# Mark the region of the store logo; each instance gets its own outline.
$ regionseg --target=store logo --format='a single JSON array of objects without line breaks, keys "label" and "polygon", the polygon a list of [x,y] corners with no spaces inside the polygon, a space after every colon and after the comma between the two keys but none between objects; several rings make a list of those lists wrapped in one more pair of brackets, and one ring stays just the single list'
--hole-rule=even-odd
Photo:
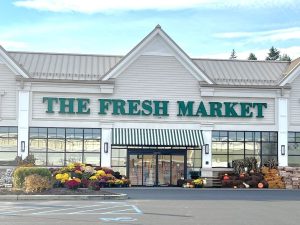
[{"label": "store logo", "polygon": [[[221,117],[244,118],[249,118],[253,117],[260,118],[264,118],[264,109],[267,109],[267,103],[237,102],[207,102],[199,101],[201,102],[189,101],[177,101],[177,116],[182,117]],[[168,110],[169,108],[169,101],[145,100],[132,100],[110,99],[98,99],[98,104],[99,108],[98,115],[105,115],[112,114],[110,115],[145,116],[157,116],[155,117],[169,116]],[[47,108],[46,113],[75,114],[90,114],[91,112],[89,107],[90,99],[82,98],[65,98],[43,97],[43,103],[47,104]],[[55,112],[54,108],[58,109]]]}]

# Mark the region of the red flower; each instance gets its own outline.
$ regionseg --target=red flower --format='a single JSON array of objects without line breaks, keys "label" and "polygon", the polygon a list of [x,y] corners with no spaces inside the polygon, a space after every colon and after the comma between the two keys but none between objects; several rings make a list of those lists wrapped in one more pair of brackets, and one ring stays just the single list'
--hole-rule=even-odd
[{"label": "red flower", "polygon": [[75,180],[70,180],[65,183],[65,184],[68,189],[70,189],[74,190],[79,188],[80,184],[80,182],[78,182]]}]

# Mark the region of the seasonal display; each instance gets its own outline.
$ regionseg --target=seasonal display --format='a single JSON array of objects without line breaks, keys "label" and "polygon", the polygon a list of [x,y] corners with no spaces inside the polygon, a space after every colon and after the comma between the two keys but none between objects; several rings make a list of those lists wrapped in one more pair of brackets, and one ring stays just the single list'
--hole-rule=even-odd
[{"label": "seasonal display", "polygon": [[102,167],[94,167],[88,164],[78,163],[72,163],[58,170],[53,170],[53,176],[55,179],[54,187],[65,187],[74,190],[78,188],[88,188],[94,190],[100,190],[100,188],[109,187],[126,187],[130,186],[130,181],[126,177],[120,176],[119,172],[115,172],[111,169]]},{"label": "seasonal display", "polygon": [[268,167],[263,167],[262,170],[262,172],[264,175],[265,180],[268,182],[269,188],[276,189],[284,189],[285,187],[285,185],[282,178],[279,174],[279,172],[277,168],[273,167],[272,168]]}]

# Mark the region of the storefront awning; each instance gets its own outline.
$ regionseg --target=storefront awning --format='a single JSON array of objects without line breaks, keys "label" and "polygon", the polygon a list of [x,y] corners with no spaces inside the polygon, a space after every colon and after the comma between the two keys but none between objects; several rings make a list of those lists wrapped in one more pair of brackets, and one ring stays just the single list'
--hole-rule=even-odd
[{"label": "storefront awning", "polygon": [[120,145],[143,146],[193,146],[198,147],[204,144],[202,132],[201,130],[194,130],[172,129],[142,129],[120,128],[114,128],[113,131],[112,145]]}]

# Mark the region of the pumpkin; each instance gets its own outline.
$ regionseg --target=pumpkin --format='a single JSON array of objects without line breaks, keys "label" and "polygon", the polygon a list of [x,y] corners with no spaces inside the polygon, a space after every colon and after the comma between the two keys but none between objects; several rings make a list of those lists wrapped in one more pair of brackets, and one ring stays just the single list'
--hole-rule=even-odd
[{"label": "pumpkin", "polygon": [[223,178],[223,180],[229,180],[229,177],[226,173]]},{"label": "pumpkin", "polygon": [[264,187],[263,183],[258,183],[258,188],[260,188],[260,189]]}]

